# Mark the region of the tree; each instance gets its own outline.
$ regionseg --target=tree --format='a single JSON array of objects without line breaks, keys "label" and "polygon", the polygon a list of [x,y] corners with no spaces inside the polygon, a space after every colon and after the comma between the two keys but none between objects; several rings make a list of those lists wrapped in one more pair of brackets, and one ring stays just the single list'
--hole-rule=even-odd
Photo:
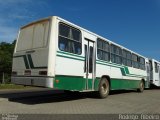
[{"label": "tree", "polygon": [[15,40],[14,39],[13,43],[1,42],[0,45],[0,80],[1,80],[0,82],[2,82],[3,73],[5,73],[5,78],[8,83],[10,81],[12,66],[12,58],[15,44]]}]

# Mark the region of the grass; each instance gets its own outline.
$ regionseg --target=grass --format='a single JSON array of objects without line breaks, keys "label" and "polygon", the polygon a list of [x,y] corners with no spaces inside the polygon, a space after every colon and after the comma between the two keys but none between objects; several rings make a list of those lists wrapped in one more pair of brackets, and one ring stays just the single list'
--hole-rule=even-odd
[{"label": "grass", "polygon": [[32,88],[29,86],[18,85],[10,84],[0,84],[0,90],[5,89],[21,89]]}]

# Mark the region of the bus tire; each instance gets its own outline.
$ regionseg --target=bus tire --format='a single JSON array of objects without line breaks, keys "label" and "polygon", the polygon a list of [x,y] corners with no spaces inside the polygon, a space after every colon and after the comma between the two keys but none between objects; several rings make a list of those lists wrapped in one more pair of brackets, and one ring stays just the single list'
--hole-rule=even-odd
[{"label": "bus tire", "polygon": [[139,88],[136,90],[141,93],[144,91],[144,82],[142,80],[139,85]]},{"label": "bus tire", "polygon": [[99,84],[98,95],[99,98],[106,98],[109,94],[110,89],[109,80],[108,82],[107,78],[103,77],[100,82]]}]

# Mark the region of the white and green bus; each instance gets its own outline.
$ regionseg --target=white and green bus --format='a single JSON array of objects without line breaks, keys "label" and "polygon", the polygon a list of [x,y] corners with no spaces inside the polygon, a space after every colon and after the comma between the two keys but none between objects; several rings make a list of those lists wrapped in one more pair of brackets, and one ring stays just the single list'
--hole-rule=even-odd
[{"label": "white and green bus", "polygon": [[155,86],[160,87],[160,62],[154,59],[150,59],[149,61],[150,67],[149,66],[150,74],[150,84]]},{"label": "white and green bus", "polygon": [[55,88],[63,90],[78,91],[95,91],[102,99],[108,96],[110,90],[130,89],[134,89],[140,92],[147,88],[149,83],[148,74],[146,69],[146,65],[149,61],[147,58],[132,51],[122,46],[107,39],[87,30],[63,19],[56,16],[51,17],[36,21],[24,26],[20,29],[15,48],[13,57],[12,78],[12,83],[17,84],[33,86],[38,86],[51,88]]}]

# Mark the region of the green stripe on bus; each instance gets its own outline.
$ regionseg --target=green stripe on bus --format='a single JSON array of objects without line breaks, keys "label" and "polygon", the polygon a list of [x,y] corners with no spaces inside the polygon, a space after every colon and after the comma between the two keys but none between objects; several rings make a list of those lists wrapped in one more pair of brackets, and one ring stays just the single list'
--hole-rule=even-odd
[{"label": "green stripe on bus", "polygon": [[125,89],[134,89],[139,88],[139,83],[140,85],[141,80],[133,80],[123,79],[111,78],[111,90]]},{"label": "green stripe on bus", "polygon": [[23,57],[23,58],[25,65],[26,69],[29,69],[29,63],[28,63],[26,55],[20,55],[18,56],[13,56],[13,58]]},{"label": "green stripe on bus", "polygon": [[123,67],[119,66],[111,64],[104,63],[100,62],[95,62],[98,64],[109,66],[118,68],[122,68]]},{"label": "green stripe on bus", "polygon": [[57,56],[67,58],[76,60],[83,61],[84,61],[84,59],[78,58],[67,56],[57,54]]},{"label": "green stripe on bus", "polygon": [[[128,89],[134,89],[138,88],[141,80],[129,79],[115,78],[111,78],[110,85],[110,89],[113,90]],[[99,82],[101,78],[96,78],[95,81],[94,86],[95,84],[94,89],[94,90],[98,91],[99,83]]]},{"label": "green stripe on bus", "polygon": [[130,74],[129,71],[128,67],[124,67],[124,68],[126,72],[126,74]]},{"label": "green stripe on bus", "polygon": [[[55,77],[54,84],[54,88],[56,88],[66,90],[74,90],[77,91],[75,90],[81,91],[85,89],[85,79],[83,77],[69,76],[60,75],[56,75]],[[59,82],[58,83],[56,82],[58,79]]]},{"label": "green stripe on bus", "polygon": [[[108,66],[118,68],[120,68],[121,72],[123,76],[134,77],[141,78],[146,77],[146,76],[134,74],[130,74],[128,67],[124,66],[125,65],[120,65],[115,63],[107,62],[105,60],[105,62],[101,60],[96,60],[96,63],[99,64]],[[57,54],[57,56],[71,59],[82,61],[84,61],[84,57],[82,60],[81,58],[83,57],[80,58],[76,58],[71,56],[67,56],[63,55],[64,52],[61,52],[62,54]],[[67,53],[66,53],[64,54],[71,55]],[[76,54],[75,56],[77,56]]]},{"label": "green stripe on bus", "polygon": [[124,68],[120,68],[121,70],[121,72],[123,76],[127,76],[126,75]]},{"label": "green stripe on bus", "polygon": [[98,64],[104,65],[117,68],[120,68],[121,72],[123,76],[134,77],[142,78],[147,76],[133,74],[130,74],[129,71],[128,67],[123,67],[125,66],[121,67],[123,66],[116,66],[112,64],[103,63],[99,62],[95,62]]},{"label": "green stripe on bus", "polygon": [[35,67],[33,62],[32,57],[29,53],[27,56],[30,64],[31,69],[47,69],[47,66],[43,66]]},{"label": "green stripe on bus", "polygon": [[57,53],[65,54],[68,55],[77,57],[81,58],[85,58],[83,56],[77,55],[75,54],[62,51],[57,51]]},{"label": "green stripe on bus", "polygon": [[[45,66],[35,67],[33,62],[32,57],[30,54],[25,55],[13,56],[13,58],[22,57],[23,57],[26,69],[47,69],[47,66]],[[27,59],[28,57],[28,61]]]},{"label": "green stripe on bus", "polygon": [[[86,89],[86,79],[81,76],[68,76],[60,75],[56,75],[55,77],[54,84],[54,88],[62,89],[63,90],[67,90],[82,91]],[[139,87],[139,84],[141,80],[127,79],[125,79],[111,78],[111,90],[126,89],[135,89]],[[100,78],[96,78],[94,84],[94,90],[98,91],[98,87],[100,79]],[[89,90],[93,89],[92,88],[92,81],[90,78],[88,81],[88,86]],[[57,81],[59,82],[56,82]]]}]

